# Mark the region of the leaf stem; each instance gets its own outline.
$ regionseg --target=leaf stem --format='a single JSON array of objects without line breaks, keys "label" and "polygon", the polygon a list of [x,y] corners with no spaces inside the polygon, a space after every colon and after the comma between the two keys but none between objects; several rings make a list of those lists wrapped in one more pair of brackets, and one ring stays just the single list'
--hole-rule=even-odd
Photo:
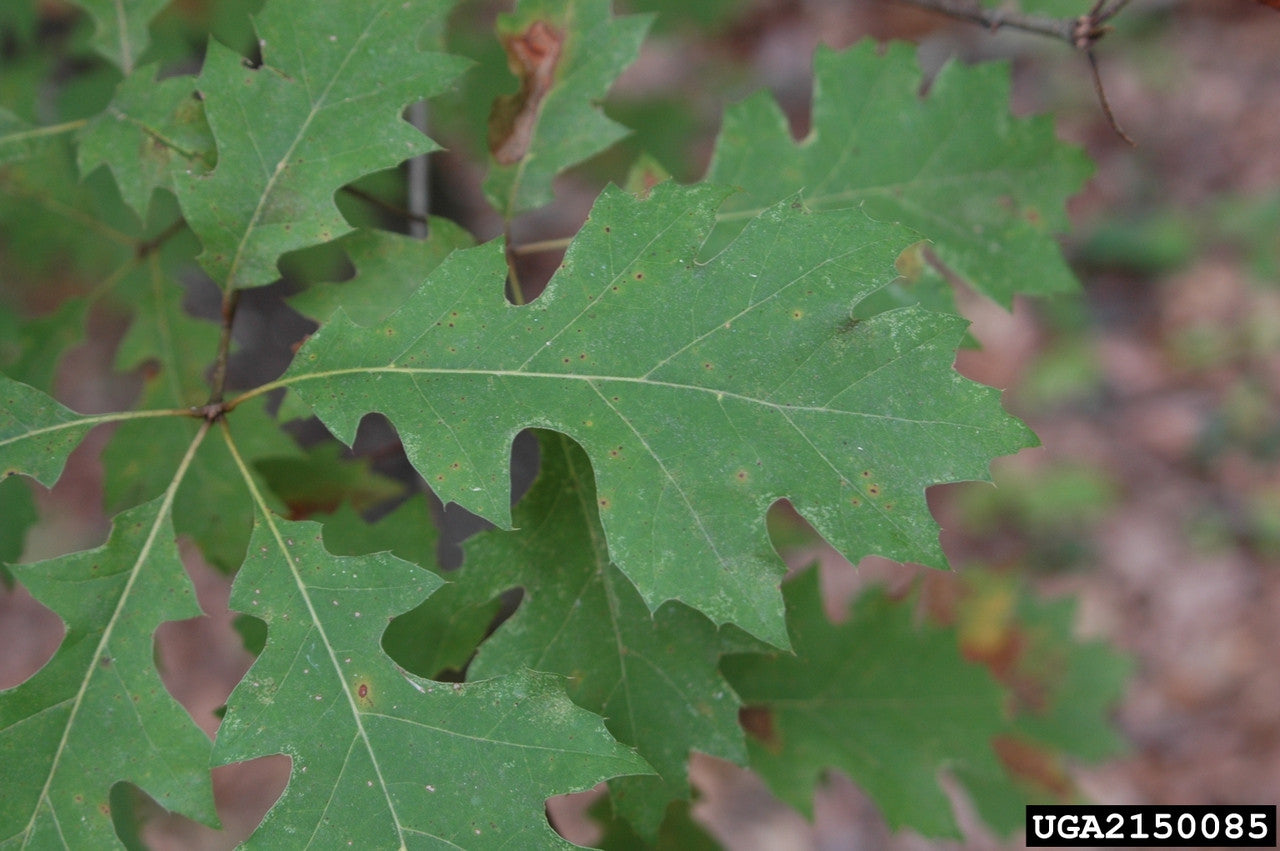
[{"label": "leaf stem", "polygon": [[510,251],[516,255],[521,255],[566,249],[575,238],[571,236],[527,243],[513,246]]},{"label": "leaf stem", "polygon": [[1076,17],[1054,18],[982,6],[979,0],[890,0],[898,3],[928,10],[960,20],[980,24],[993,32],[1006,27],[1053,38],[1065,42],[1086,56],[1093,84],[1103,113],[1111,129],[1123,140],[1131,146],[1137,145],[1120,127],[1110,107],[1100,76],[1094,46],[1112,29],[1105,23],[1113,18],[1129,4],[1130,0],[1097,0],[1087,13]]},{"label": "leaf stem", "polygon": [[140,259],[144,258],[159,250],[168,241],[181,232],[186,226],[185,218],[179,217],[162,231],[153,238],[138,243],[135,248],[135,254]]},{"label": "leaf stem", "polygon": [[504,227],[504,253],[508,269],[508,280],[514,305],[521,306],[527,303],[519,280],[516,251],[513,249],[509,221]]}]

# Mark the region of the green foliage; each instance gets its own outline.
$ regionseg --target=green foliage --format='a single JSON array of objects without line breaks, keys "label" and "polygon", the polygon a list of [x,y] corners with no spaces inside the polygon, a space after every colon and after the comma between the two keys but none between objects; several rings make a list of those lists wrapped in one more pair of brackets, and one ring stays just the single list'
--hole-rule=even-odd
[{"label": "green foliage", "polygon": [[[949,63],[934,77],[925,96],[920,96],[921,79],[911,47],[893,44],[883,56],[870,41],[842,53],[820,48],[816,55],[812,132],[797,145],[779,108],[766,94],[757,95],[727,112],[707,179],[743,189],[727,200],[709,250],[717,249],[757,211],[797,192],[816,210],[860,206],[873,218],[904,223],[928,239],[939,260],[986,295],[1007,306],[1018,291],[1040,295],[1075,290],[1077,286],[1051,237],[1066,226],[1063,199],[1079,189],[1092,167],[1081,153],[1056,141],[1046,117],[1015,119],[1008,114],[1008,73],[999,64],[965,68]],[[905,270],[908,283],[926,271]]]},{"label": "green foliage", "polygon": [[[823,612],[816,571],[810,570],[786,586],[795,654],[731,655],[723,665],[727,677],[747,707],[753,763],[781,798],[808,813],[814,782],[823,767],[841,767],[877,801],[891,826],[910,825],[930,835],[959,835],[937,776],[939,764],[961,767],[989,765],[996,759],[989,742],[1002,725],[999,689],[980,668],[963,660],[953,638],[940,630],[918,628],[906,607],[892,603],[882,593],[869,593],[857,600],[846,624],[832,627]],[[845,728],[856,725],[857,736],[844,736]]]},{"label": "green foliage", "polygon": [[141,217],[145,219],[153,190],[161,188],[174,192],[174,173],[179,170],[204,174],[212,165],[213,140],[201,106],[194,94],[191,77],[173,77],[157,82],[155,66],[144,66],[122,81],[110,106],[88,123],[80,135],[79,168],[86,175],[102,164],[110,169],[125,201]]},{"label": "green foliage", "polygon": [[203,243],[202,264],[218,285],[227,291],[266,284],[277,278],[276,263],[283,253],[334,239],[351,230],[332,201],[334,191],[359,177],[434,149],[432,143],[399,116],[406,105],[440,92],[466,65],[458,58],[419,49],[416,36],[449,7],[439,0],[385,0],[352,4],[270,3],[255,20],[265,65],[260,70],[246,68],[241,57],[212,40],[196,87],[203,97],[204,113],[218,143],[218,164],[210,175],[179,173],[176,190],[187,221]]},{"label": "green foliage", "polygon": [[77,4],[86,10],[95,22],[94,35],[91,42],[94,49],[127,75],[133,72],[141,55],[146,51],[149,42],[148,25],[152,18],[167,4],[165,0],[74,0]]},{"label": "green foliage", "polygon": [[256,834],[256,841],[275,848],[301,833],[315,846],[405,847],[413,836],[463,847],[537,847],[553,844],[554,836],[539,809],[546,796],[585,789],[608,777],[647,770],[642,761],[608,737],[598,716],[572,709],[555,679],[526,672],[470,687],[421,681],[397,668],[378,646],[385,624],[401,606],[414,604],[441,584],[437,575],[388,554],[339,558],[325,551],[317,523],[281,521],[261,503],[248,555],[233,585],[231,607],[265,620],[269,634],[265,650],[230,697],[212,758],[217,765],[283,751],[293,757],[293,780]]},{"label": "green foliage", "polygon": [[[854,210],[814,214],[790,202],[764,212],[710,262],[689,262],[711,229],[723,191],[713,187],[686,189],[664,183],[643,201],[618,190],[605,190],[545,293],[532,305],[516,310],[500,298],[506,260],[494,245],[454,253],[385,324],[361,329],[338,315],[312,336],[280,383],[295,389],[339,439],[349,443],[362,416],[373,409],[416,435],[405,446],[409,458],[439,496],[509,526],[507,457],[512,439],[522,427],[550,427],[576,439],[592,459],[611,556],[652,607],[674,598],[780,646],[787,642],[776,584],[782,568],[765,535],[764,509],[787,496],[852,560],[871,552],[941,566],[943,561],[922,489],[940,480],[984,477],[987,458],[1028,445],[1028,432],[993,406],[994,392],[961,381],[948,368],[964,324],[954,317],[907,309],[880,314],[846,331],[844,324],[861,297],[891,280],[893,258],[911,238]],[[908,448],[933,442],[955,447],[945,460],[922,458]],[[731,300],[720,294],[744,280],[749,285]]]},{"label": "green foliage", "polygon": [[[402,117],[414,101],[494,87],[462,76],[471,63],[441,46],[474,43],[478,57],[504,55],[520,87],[487,99],[492,145],[482,192],[503,224],[553,202],[552,180],[624,136],[600,102],[639,50],[650,16],[614,16],[606,0],[523,1],[489,33],[447,31],[454,4],[437,0],[241,0],[168,8],[157,0],[84,2],[65,67],[49,59],[35,15],[0,13],[15,26],[9,67],[57,92],[38,104],[29,87],[0,85],[0,237],[7,270],[0,310],[0,472],[52,486],[90,430],[107,424],[102,495],[114,529],[101,547],[38,563],[19,563],[35,508],[28,482],[0,480],[0,563],[68,628],[59,650],[38,673],[0,695],[0,847],[104,848],[140,842],[138,789],[172,812],[216,826],[208,768],[283,753],[291,758],[290,783],[247,844],[262,847],[560,847],[543,801],[609,781],[597,811],[607,848],[712,846],[690,813],[692,751],[754,766],[784,799],[807,811],[815,778],[833,766],[863,784],[893,824],[946,836],[956,825],[936,776],[949,765],[997,830],[1011,832],[1010,807],[1026,798],[1006,756],[1011,738],[1065,759],[1111,753],[1104,714],[1124,671],[1103,648],[1072,645],[1069,607],[1020,608],[1025,628],[1071,688],[1042,688],[1043,702],[1009,714],[1026,673],[969,662],[975,620],[919,626],[908,605],[870,591],[837,627],[824,618],[815,572],[789,581],[765,522],[769,507],[786,498],[839,552],[946,566],[924,490],[937,482],[987,478],[989,461],[1035,442],[1029,430],[1002,410],[998,392],[959,377],[951,365],[965,331],[939,269],[956,272],[999,302],[1074,286],[1051,238],[1089,166],[1078,152],[1052,140],[1047,119],[1010,117],[1006,68],[947,66],[924,97],[910,46],[818,53],[812,134],[796,143],[774,102],[760,96],[729,110],[705,180],[664,184],[646,139],[674,151],[670,133],[641,133],[629,189],[603,188],[544,292],[522,306],[513,245],[477,242],[462,223],[411,213],[424,238],[392,231],[401,163],[436,146]],[[230,605],[256,662],[230,695],[212,745],[163,687],[153,639],[161,623],[200,615],[175,542],[182,538],[234,578]],[[118,317],[122,336],[107,369],[127,375],[135,400],[101,394],[103,413],[80,413],[56,400],[63,357],[102,313]],[[463,566],[446,571],[429,491],[498,525],[463,544]],[[320,327],[305,339],[282,339],[243,303],[284,300]],[[536,427],[540,466],[531,489],[512,509],[512,441]],[[369,414],[384,414],[399,438],[360,458]],[[358,452],[296,442],[318,422]],[[270,342],[293,358],[281,375],[250,361]],[[432,133],[466,137],[458,110],[433,111]],[[253,27],[262,65],[241,55]],[[197,306],[199,293],[217,293],[221,311]],[[202,26],[224,38],[195,45]]]},{"label": "green foliage", "polygon": [[627,129],[605,117],[595,106],[624,67],[634,60],[649,23],[646,17],[612,18],[607,0],[521,0],[514,13],[499,18],[497,35],[506,49],[509,66],[520,82],[520,90],[495,101],[489,128],[493,161],[484,189],[492,204],[506,219],[551,201],[551,181],[558,173],[604,149],[627,133]]},{"label": "green foliage", "polygon": [[[542,470],[534,488],[519,504],[514,519],[521,531],[509,534],[492,532],[478,537],[466,547],[466,565],[455,578],[459,593],[450,606],[490,598],[515,585],[527,589],[522,607],[485,642],[467,672],[474,680],[527,669],[552,671],[566,676],[569,695],[576,703],[605,717],[617,740],[635,747],[658,773],[656,777],[625,778],[612,781],[614,806],[644,835],[656,834],[670,800],[690,797],[686,762],[692,750],[740,762],[746,757],[737,715],[740,703],[717,669],[719,655],[715,627],[703,616],[678,602],[665,605],[651,616],[635,587],[611,564],[599,518],[590,464],[580,448],[562,435],[542,433]],[[436,618],[448,617],[450,611],[433,612]]]},{"label": "green foliage", "polygon": [[45,562],[10,567],[12,572],[35,597],[60,615],[68,627],[61,649],[37,675],[4,695],[0,708],[0,749],[5,758],[6,792],[0,812],[0,842],[26,847],[110,847],[114,839],[108,797],[112,783],[103,777],[135,783],[167,808],[216,826],[209,772],[209,743],[179,704],[166,692],[153,663],[152,634],[160,622],[199,616],[193,589],[178,560],[170,514],[173,493],[182,475],[179,469],[168,494],[118,515],[113,535],[103,547]]}]

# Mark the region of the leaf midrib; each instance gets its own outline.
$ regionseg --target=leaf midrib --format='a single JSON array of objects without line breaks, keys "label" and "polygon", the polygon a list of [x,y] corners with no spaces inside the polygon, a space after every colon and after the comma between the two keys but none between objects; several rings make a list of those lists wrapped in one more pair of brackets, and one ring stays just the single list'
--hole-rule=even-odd
[{"label": "leaf midrib", "polygon": [[[823,208],[828,204],[840,202],[853,202],[865,196],[887,196],[900,203],[903,199],[898,193],[905,190],[943,186],[962,186],[968,183],[997,178],[1009,181],[1008,170],[991,169],[955,175],[944,175],[930,176],[926,181],[915,178],[894,183],[858,187],[825,194],[806,197],[802,195],[805,205],[814,208]],[[763,206],[756,206],[717,213],[715,220],[717,224],[755,218],[772,207],[773,203]],[[732,206],[732,195],[727,206]]]},{"label": "leaf midrib", "polygon": [[358,48],[366,39],[375,20],[385,14],[386,5],[370,18],[320,93],[313,102],[312,106],[287,149],[277,161],[273,173],[269,176],[238,244],[227,273],[226,290],[234,288],[239,269],[247,246],[259,220],[263,214],[276,183],[284,172],[295,151],[304,138],[315,117],[326,108],[330,92],[347,67]]},{"label": "leaf midrib", "polygon": [[117,412],[87,416],[23,432],[0,440],[0,449],[20,441],[72,428],[92,427],[101,424],[137,419],[160,417],[190,417],[191,411],[183,409],[155,409],[151,410]]},{"label": "leaf midrib", "polygon": [[346,699],[357,733],[367,753],[381,789],[402,848],[406,847],[404,836],[405,826],[396,808],[395,801],[389,789],[375,749],[363,722],[365,713],[359,708],[348,684],[323,622],[313,603],[311,590],[303,579],[298,565],[272,513],[232,439],[230,431],[223,419],[223,438],[253,498],[263,522],[269,530],[279,551],[289,568],[290,574],[307,609],[308,614],[329,659],[339,688]]},{"label": "leaf midrib", "polygon": [[917,425],[937,425],[982,430],[981,426],[944,420],[920,420],[862,411],[849,411],[821,406],[775,402],[723,389],[649,379],[643,377],[596,374],[562,373],[487,369],[412,367],[385,366],[381,367],[352,367],[283,377],[247,392],[227,405],[231,408],[253,397],[276,389],[290,387],[308,381],[354,375],[399,374],[412,376],[421,375],[472,376],[495,378],[517,378],[580,381],[588,384],[603,383],[627,383],[714,395],[719,400],[729,398],[786,412],[804,412],[850,416]]}]

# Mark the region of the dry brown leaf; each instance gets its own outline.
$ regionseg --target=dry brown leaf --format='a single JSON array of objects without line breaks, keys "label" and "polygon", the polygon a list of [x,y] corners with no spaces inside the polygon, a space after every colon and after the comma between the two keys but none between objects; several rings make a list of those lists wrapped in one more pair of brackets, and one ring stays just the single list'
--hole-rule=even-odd
[{"label": "dry brown leaf", "polygon": [[515,164],[527,154],[542,105],[554,82],[555,71],[560,58],[564,36],[544,21],[535,21],[522,33],[501,38],[510,68],[520,81],[520,90],[514,95],[500,97],[495,102],[489,118],[489,147],[496,161],[503,165]]}]

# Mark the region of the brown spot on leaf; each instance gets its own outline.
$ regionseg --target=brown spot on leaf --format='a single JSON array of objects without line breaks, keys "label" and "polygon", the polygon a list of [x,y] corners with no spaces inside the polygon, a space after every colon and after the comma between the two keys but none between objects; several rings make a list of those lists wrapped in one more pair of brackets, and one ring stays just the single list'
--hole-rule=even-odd
[{"label": "brown spot on leaf", "polygon": [[765,706],[744,706],[739,711],[739,722],[748,735],[759,741],[769,752],[780,753],[782,746],[782,742],[773,723],[773,713]]},{"label": "brown spot on leaf", "polygon": [[500,164],[509,165],[519,161],[527,154],[544,100],[554,84],[555,71],[561,55],[564,36],[544,21],[534,21],[523,33],[501,37],[511,71],[521,82],[517,94],[496,98],[489,120],[489,146],[495,160]]},{"label": "brown spot on leaf", "polygon": [[1074,784],[1056,755],[1025,740],[1008,735],[1002,735],[993,739],[992,748],[1011,775],[1026,782],[1036,788],[1047,791],[1060,800],[1066,800],[1074,794]]}]

